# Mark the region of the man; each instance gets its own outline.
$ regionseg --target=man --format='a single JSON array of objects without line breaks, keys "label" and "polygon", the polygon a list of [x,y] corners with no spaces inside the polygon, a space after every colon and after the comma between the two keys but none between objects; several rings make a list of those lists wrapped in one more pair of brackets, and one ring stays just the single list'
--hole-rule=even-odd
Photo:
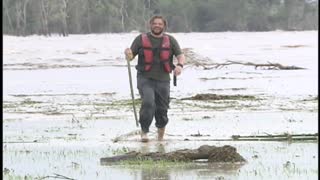
[{"label": "man", "polygon": [[[162,142],[165,131],[165,127],[168,122],[167,112],[169,107],[170,91],[170,73],[173,71],[176,76],[181,74],[185,58],[178,43],[175,38],[170,35],[164,33],[167,26],[166,20],[161,16],[154,16],[149,20],[151,32],[141,34],[135,38],[130,48],[125,49],[126,60],[132,60],[138,54],[138,63],[136,67],[137,71],[137,85],[142,102],[140,112],[139,120],[141,127],[141,142],[147,142],[148,140],[147,134],[154,116],[156,121],[155,125],[158,129],[158,140]],[[176,66],[173,63],[173,55],[177,58],[178,62]]]}]

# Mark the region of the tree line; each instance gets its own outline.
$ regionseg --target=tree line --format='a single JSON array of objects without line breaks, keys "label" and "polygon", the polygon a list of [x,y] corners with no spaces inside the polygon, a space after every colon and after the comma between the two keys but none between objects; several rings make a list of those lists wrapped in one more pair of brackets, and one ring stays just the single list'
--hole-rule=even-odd
[{"label": "tree line", "polygon": [[113,33],[136,31],[147,31],[148,20],[151,16],[159,14],[164,15],[168,21],[168,32],[208,32],[231,31],[268,31],[280,29],[283,30],[318,30],[318,0],[197,0],[199,1],[191,0],[3,0],[3,34],[23,36],[36,34],[49,36],[56,33],[66,36],[70,34],[104,33],[108,32]]}]

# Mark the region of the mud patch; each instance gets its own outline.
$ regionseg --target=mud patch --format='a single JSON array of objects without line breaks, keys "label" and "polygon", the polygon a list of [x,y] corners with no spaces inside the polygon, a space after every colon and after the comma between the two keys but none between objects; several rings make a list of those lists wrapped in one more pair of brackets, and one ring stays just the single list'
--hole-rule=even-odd
[{"label": "mud patch", "polygon": [[296,48],[305,47],[309,47],[306,45],[284,45],[280,47],[289,48]]},{"label": "mud patch", "polygon": [[223,89],[210,89],[208,90],[215,91],[223,91],[227,90],[236,91],[240,91],[244,90],[243,91],[248,89],[246,88],[225,88]]},{"label": "mud patch", "polygon": [[70,96],[86,96],[95,95],[108,96],[112,96],[116,94],[115,92],[104,92],[102,93],[91,94],[87,93],[72,93],[56,94],[9,94],[10,96],[17,97],[36,97],[45,96],[43,97],[50,96],[63,96],[61,97]]},{"label": "mud patch", "polygon": [[318,96],[313,97],[311,96],[308,98],[306,98],[300,101],[318,101]]},{"label": "mud patch", "polygon": [[135,160],[139,161],[144,160],[160,161],[161,160],[179,162],[187,162],[199,160],[205,160],[205,159],[209,162],[247,162],[237,151],[235,147],[228,145],[224,145],[223,147],[219,147],[206,145],[203,145],[196,149],[187,149],[177,150],[172,152],[166,153],[154,152],[148,153],[144,153],[133,151],[129,152],[125,154],[111,157],[101,158],[99,162],[103,165],[106,165],[110,163],[125,161]]},{"label": "mud patch", "polygon": [[254,77],[239,78],[231,77],[218,77],[214,78],[198,78],[202,81],[215,80],[227,80],[225,79],[230,80],[242,80],[253,79]]},{"label": "mud patch", "polygon": [[198,94],[192,97],[187,98],[183,98],[180,100],[244,100],[242,99],[249,100],[256,100],[258,99],[254,96],[246,95],[226,95],[210,94]]}]

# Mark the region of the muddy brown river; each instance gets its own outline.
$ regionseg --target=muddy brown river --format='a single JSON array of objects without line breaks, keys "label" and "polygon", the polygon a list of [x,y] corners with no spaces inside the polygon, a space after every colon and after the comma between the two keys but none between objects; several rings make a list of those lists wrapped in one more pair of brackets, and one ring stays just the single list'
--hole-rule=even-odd
[{"label": "muddy brown river", "polygon": [[[114,143],[114,138],[139,129],[136,125],[132,108],[128,74],[123,52],[137,34],[133,33],[121,34],[106,34],[72,35],[65,37],[54,36],[48,37],[39,36],[17,37],[4,35],[3,40],[3,173],[4,179],[52,179],[56,178],[85,179],[234,179],[318,179],[318,140],[283,140],[279,141],[255,140],[236,141],[231,138],[237,136],[250,136],[316,134],[318,129],[318,52],[317,31],[288,32],[275,31],[266,32],[173,33],[183,48],[189,49],[191,53],[182,74],[178,79],[178,86],[172,86],[168,125],[164,142],[156,142],[156,127],[152,123],[149,143],[139,143],[139,134],[133,134]],[[176,162],[130,161],[117,164],[100,165],[100,158],[121,155],[133,151],[144,153],[160,152],[167,153],[181,149],[196,149],[203,145],[222,147],[226,145],[235,147],[237,151],[247,162],[243,163],[207,162],[202,161],[190,162]],[[287,66],[296,66],[305,68],[296,70],[282,70],[244,65],[248,62],[258,64],[278,63]],[[216,67],[217,64],[223,64],[228,61],[234,61],[243,63]],[[133,83],[136,88],[134,61],[131,69],[134,74]],[[139,94],[135,88],[136,103],[139,108]]]}]

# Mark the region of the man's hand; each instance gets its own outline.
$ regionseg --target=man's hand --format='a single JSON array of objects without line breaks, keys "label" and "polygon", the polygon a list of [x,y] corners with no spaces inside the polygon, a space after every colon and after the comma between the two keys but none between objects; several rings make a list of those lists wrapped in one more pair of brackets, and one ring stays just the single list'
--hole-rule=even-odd
[{"label": "man's hand", "polygon": [[131,61],[133,58],[133,54],[130,48],[126,48],[124,54],[125,52],[126,60],[127,60]]},{"label": "man's hand", "polygon": [[174,74],[177,76],[181,74],[182,71],[182,67],[177,65],[174,70]]},{"label": "man's hand", "polygon": [[176,57],[178,61],[178,63],[175,68],[174,70],[174,74],[177,76],[181,74],[185,60],[185,58],[184,54],[180,54],[180,55]]}]

